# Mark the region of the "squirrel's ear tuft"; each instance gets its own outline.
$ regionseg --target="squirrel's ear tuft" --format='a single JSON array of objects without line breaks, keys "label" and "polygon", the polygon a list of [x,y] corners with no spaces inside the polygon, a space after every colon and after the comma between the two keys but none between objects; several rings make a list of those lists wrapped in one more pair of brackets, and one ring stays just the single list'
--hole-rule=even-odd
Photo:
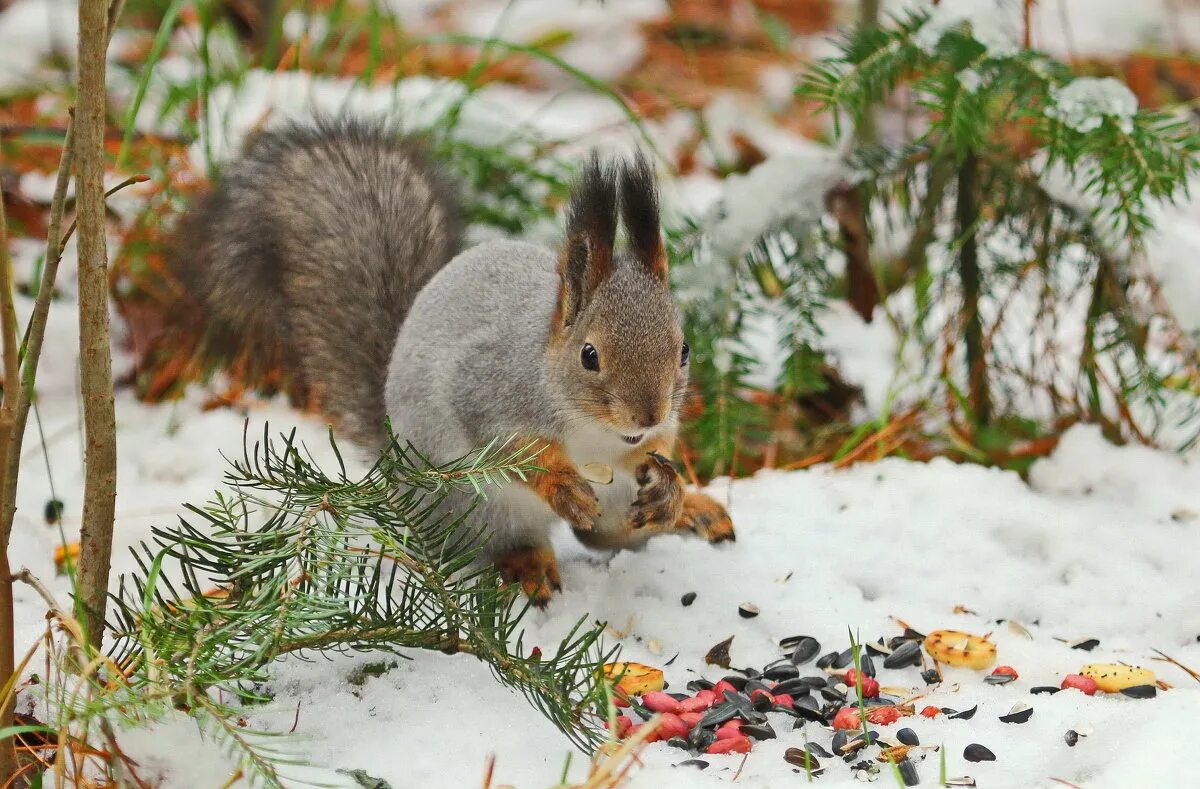
[{"label": "squirrel's ear tuft", "polygon": [[621,214],[630,245],[630,250],[636,259],[643,264],[652,275],[665,282],[667,278],[667,260],[661,232],[659,212],[659,201],[653,165],[643,152],[637,151],[632,162],[626,163],[622,169],[620,180],[620,200]]},{"label": "squirrel's ear tuft", "polygon": [[585,306],[595,290],[613,271],[613,249],[617,225],[617,173],[611,165],[602,164],[597,154],[593,152],[571,196],[567,212],[566,243],[559,260],[560,290],[556,323],[562,326],[570,325]]}]

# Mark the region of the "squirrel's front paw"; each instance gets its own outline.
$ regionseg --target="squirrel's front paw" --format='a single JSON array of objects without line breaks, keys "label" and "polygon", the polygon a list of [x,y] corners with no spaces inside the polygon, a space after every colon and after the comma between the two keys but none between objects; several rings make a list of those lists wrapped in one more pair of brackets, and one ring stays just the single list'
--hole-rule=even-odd
[{"label": "squirrel's front paw", "polygon": [[731,518],[723,506],[705,494],[698,492],[689,492],[684,498],[682,514],[679,523],[679,529],[690,531],[712,543],[718,543],[737,540]]},{"label": "squirrel's front paw", "polygon": [[682,512],[684,495],[681,478],[673,463],[667,458],[656,452],[651,452],[647,461],[638,466],[635,476],[639,486],[637,496],[630,510],[629,518],[632,528],[637,529],[649,526],[660,528],[671,528],[676,524]]},{"label": "squirrel's front paw", "polygon": [[556,473],[549,482],[546,499],[555,513],[568,522],[574,529],[586,531],[592,530],[600,514],[599,501],[591,485],[577,473]]}]

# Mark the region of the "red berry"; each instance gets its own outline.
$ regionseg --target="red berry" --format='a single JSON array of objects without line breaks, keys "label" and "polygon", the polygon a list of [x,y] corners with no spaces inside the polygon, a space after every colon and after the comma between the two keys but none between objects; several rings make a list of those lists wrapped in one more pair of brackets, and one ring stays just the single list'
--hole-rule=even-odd
[{"label": "red berry", "polygon": [[748,737],[741,736],[733,738],[715,740],[708,748],[707,753],[712,754],[739,753],[749,753],[752,747],[752,744]]},{"label": "red berry", "polygon": [[741,729],[743,722],[739,719],[733,719],[719,726],[715,731],[716,739],[728,739],[742,736]]},{"label": "red berry", "polygon": [[643,694],[641,698],[644,706],[653,712],[668,713],[677,713],[680,703],[679,701],[664,692],[658,691],[651,691]]},{"label": "red berry", "polygon": [[936,718],[941,712],[940,708],[931,705],[923,708],[920,713],[923,716],[929,718]]},{"label": "red berry", "polygon": [[1078,674],[1069,674],[1064,677],[1060,687],[1063,689],[1073,688],[1082,692],[1086,695],[1091,696],[1095,694],[1097,690],[1097,684],[1095,680],[1089,677]]},{"label": "red berry", "polygon": [[772,706],[776,703],[774,695],[765,690],[757,689],[750,694],[750,699],[753,704],[763,703]]},{"label": "red berry", "polygon": [[861,682],[862,698],[875,698],[879,696],[880,686],[877,680],[864,674],[859,678],[856,670],[852,668],[848,670],[844,678],[845,684],[851,688],[855,688],[857,683]]},{"label": "red berry", "polygon": [[1003,665],[995,668],[991,673],[993,675],[1007,675],[1012,677],[1015,679],[1019,677],[1018,673],[1012,666]]},{"label": "red berry", "polygon": [[690,729],[696,726],[703,716],[701,712],[684,712],[679,713],[679,717],[687,726]]},{"label": "red berry", "polygon": [[666,740],[676,736],[682,737],[686,736],[690,727],[678,715],[668,712],[662,714],[659,722],[657,731],[660,738]]},{"label": "red berry", "polygon": [[[646,743],[657,742],[660,738],[659,733],[657,729],[649,729],[642,741]],[[648,727],[648,723],[640,723],[631,727],[626,737],[632,737]]]},{"label": "red berry", "polygon": [[715,702],[716,696],[709,690],[700,690],[694,697],[680,701],[677,710],[678,713],[687,712],[698,712],[709,709]]},{"label": "red berry", "polygon": [[871,723],[877,725],[887,725],[896,722],[902,717],[900,711],[893,707],[873,707],[867,713],[867,720]]},{"label": "red berry", "polygon": [[832,727],[836,730],[840,729],[851,730],[860,728],[862,723],[860,712],[857,707],[849,706],[845,706],[838,710],[832,722]]},{"label": "red berry", "polygon": [[791,708],[794,704],[794,697],[789,694],[775,694],[774,696],[776,705]]},{"label": "red berry", "polygon": [[614,693],[612,698],[614,706],[621,708],[625,708],[629,707],[629,700],[621,694],[620,691]]},{"label": "red berry", "polygon": [[[621,740],[628,734],[633,725],[632,720],[626,716],[622,715],[616,717],[616,737]],[[609,722],[605,720],[604,725],[605,729],[609,728]]]}]

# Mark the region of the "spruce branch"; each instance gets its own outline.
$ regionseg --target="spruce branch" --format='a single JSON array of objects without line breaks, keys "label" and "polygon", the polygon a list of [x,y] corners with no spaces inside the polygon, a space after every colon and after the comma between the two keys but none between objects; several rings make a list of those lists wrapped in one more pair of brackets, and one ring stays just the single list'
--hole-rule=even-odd
[{"label": "spruce branch", "polygon": [[595,710],[604,706],[607,689],[600,668],[614,656],[599,641],[604,627],[581,620],[565,635],[552,655],[527,651],[519,628],[528,606],[517,603],[518,589],[503,584],[495,571],[481,562],[482,527],[468,519],[472,512],[451,509],[451,492],[482,496],[491,487],[534,472],[541,446],[499,442],[438,467],[397,439],[363,475],[349,475],[331,438],[337,469],[326,473],[292,432],[273,439],[265,430],[262,439],[245,438],[242,456],[230,462],[223,490],[204,506],[191,506],[175,526],[153,528],[151,541],[134,553],[140,570],[122,579],[113,600],[113,663],[121,667],[129,693],[177,706],[211,722],[205,725],[241,756],[241,768],[267,785],[277,785],[286,760],[239,727],[228,725],[239,707],[223,698],[252,702],[259,699],[258,685],[268,680],[270,663],[287,654],[382,650],[402,655],[411,648],[470,654],[487,663],[498,680],[520,693],[582,749],[598,743]]}]

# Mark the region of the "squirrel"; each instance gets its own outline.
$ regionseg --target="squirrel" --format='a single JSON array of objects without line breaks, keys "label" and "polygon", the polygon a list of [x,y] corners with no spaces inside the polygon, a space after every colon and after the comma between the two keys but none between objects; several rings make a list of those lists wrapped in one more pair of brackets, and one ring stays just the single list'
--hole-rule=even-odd
[{"label": "squirrel", "polygon": [[[314,394],[341,432],[372,451],[386,448],[388,418],[396,433],[434,463],[447,463],[500,438],[513,447],[538,445],[537,471],[474,502],[467,493],[454,493],[441,505],[449,513],[470,511],[487,539],[482,551],[507,583],[519,583],[532,602],[543,606],[562,585],[549,534],[561,518],[586,547],[601,550],[637,547],[659,533],[693,534],[716,544],[736,537],[725,507],[701,492],[688,490],[670,458],[688,382],[689,351],[670,292],[653,166],[640,152],[629,161],[603,162],[593,152],[568,200],[565,241],[557,252],[522,241],[491,240],[463,250],[463,210],[452,181],[415,138],[402,136],[381,122],[325,119],[258,133],[216,186],[181,219],[170,269],[218,330],[246,344],[277,348],[300,389]],[[589,463],[612,467],[612,482],[594,486],[580,472]],[[627,244],[616,249],[618,222],[624,226]]]}]

